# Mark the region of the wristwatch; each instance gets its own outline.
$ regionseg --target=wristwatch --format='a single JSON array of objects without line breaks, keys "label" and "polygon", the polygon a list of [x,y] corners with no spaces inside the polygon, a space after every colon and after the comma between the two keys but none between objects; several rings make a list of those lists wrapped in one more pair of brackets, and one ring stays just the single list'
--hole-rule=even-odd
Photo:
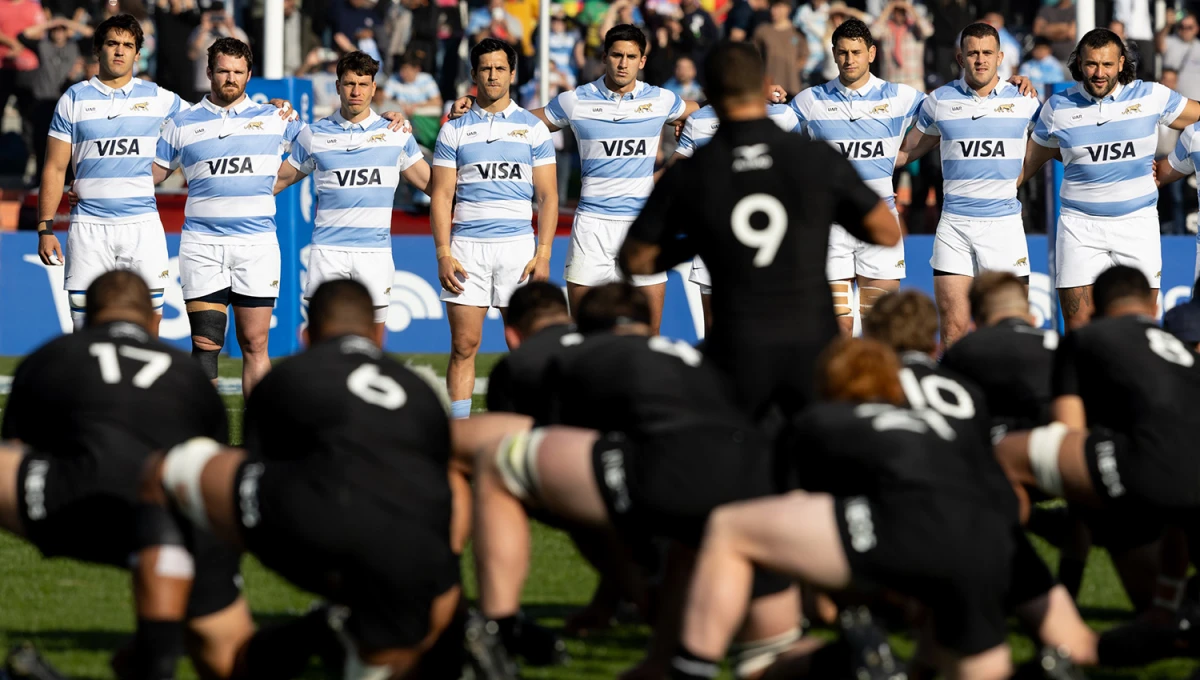
[{"label": "wristwatch", "polygon": [[48,219],[46,220],[39,221],[37,233],[39,236],[54,233],[53,226],[53,219]]}]

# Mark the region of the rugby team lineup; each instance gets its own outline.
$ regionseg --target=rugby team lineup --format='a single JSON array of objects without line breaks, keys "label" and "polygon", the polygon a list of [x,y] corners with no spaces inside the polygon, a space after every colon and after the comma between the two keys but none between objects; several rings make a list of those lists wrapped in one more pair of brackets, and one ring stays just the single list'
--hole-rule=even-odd
[{"label": "rugby team lineup", "polygon": [[[594,635],[623,610],[653,631],[628,678],[967,678],[1075,678],[1200,654],[1189,545],[1200,526],[1200,468],[1192,406],[1200,400],[1200,304],[1174,304],[1158,323],[1164,263],[1156,208],[1159,186],[1194,174],[1200,103],[1136,77],[1123,40],[1105,28],[1085,33],[1067,62],[1076,86],[1040,100],[1027,77],[999,78],[1000,36],[988,23],[969,23],[959,35],[961,78],[928,94],[870,74],[878,48],[867,24],[850,18],[831,33],[838,77],[784,101],[753,44],[720,42],[704,61],[706,106],[638,80],[650,49],[640,28],[620,23],[603,35],[604,75],[526,111],[511,100],[518,55],[508,42],[484,38],[469,51],[476,96],[454,102],[427,163],[404,116],[371,110],[379,62],[358,50],[337,61],[338,111],[308,125],[281,98],[262,105],[245,96],[254,56],[242,40],[221,37],[207,52],[211,91],[194,104],[132,73],[144,39],[138,20],[122,13],[100,23],[92,37],[100,75],[69,88],[53,113],[42,176],[37,256],[49,271],[60,265],[73,328],[21,359],[0,425],[0,527],[43,554],[129,570],[135,633],[111,658],[116,678],[175,678],[185,657],[203,678],[449,678],[582,677],[567,651],[605,644]],[[401,180],[429,195],[432,244],[450,343],[443,380],[382,351],[397,278],[390,209]],[[316,189],[314,226],[305,261],[303,350],[274,364],[268,345],[283,274],[275,196],[306,180]],[[894,169],[939,149],[946,197],[931,251],[932,296],[900,285],[910,267],[892,185]],[[1048,313],[1030,306],[1031,258],[1016,190],[1054,158],[1064,167],[1051,279],[1038,285],[1059,300],[1065,333],[1040,328]],[[546,534],[536,521],[563,531],[600,578],[591,603],[559,629],[525,610]],[[1102,632],[1086,622],[1077,603],[1093,543],[1109,552],[1133,612]],[[242,585],[243,554],[320,602],[309,611],[256,625]],[[569,127],[580,144],[582,188],[561,274],[551,269],[560,204],[553,133]],[[683,265],[700,292],[706,336],[702,347],[660,334],[669,271]],[[189,189],[176,264],[171,263],[154,187],[178,170]],[[507,352],[489,371],[484,410],[473,404],[482,335],[491,309],[502,315]],[[178,270],[191,354],[160,341],[164,302]],[[240,355],[241,411],[216,393],[231,309]],[[11,652],[5,670],[11,678],[67,678],[31,645]],[[71,220],[64,245],[52,225],[73,168]],[[1159,126],[1182,131],[1173,153],[1154,161]],[[656,168],[659,142],[680,124],[676,157]],[[1035,642],[1032,655],[1011,646],[1010,618]],[[1029,532],[1061,550],[1054,574]]]}]

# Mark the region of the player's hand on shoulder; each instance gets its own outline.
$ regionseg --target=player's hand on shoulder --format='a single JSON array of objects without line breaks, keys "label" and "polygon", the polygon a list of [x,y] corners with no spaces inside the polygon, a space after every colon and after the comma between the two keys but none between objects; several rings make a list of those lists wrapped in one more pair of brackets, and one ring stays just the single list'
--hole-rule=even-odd
[{"label": "player's hand on shoulder", "polygon": [[1032,81],[1026,76],[1015,74],[1009,78],[1008,82],[1018,87],[1020,93],[1024,96],[1036,98],[1038,95],[1037,90]]},{"label": "player's hand on shoulder", "polygon": [[394,132],[398,132],[411,133],[412,129],[410,122],[402,112],[394,111],[389,111],[379,115],[384,119],[389,121],[388,129]]},{"label": "player's hand on shoulder", "polygon": [[275,106],[278,110],[278,115],[285,120],[289,121],[298,119],[299,115],[292,105],[289,100],[278,98],[268,100],[268,104]]},{"label": "player's hand on shoulder", "polygon": [[455,101],[448,115],[448,120],[454,120],[461,117],[469,112],[474,102],[474,98],[469,96],[464,96]]},{"label": "player's hand on shoulder", "polygon": [[465,281],[469,277],[460,263],[451,255],[447,254],[438,258],[438,272],[439,280],[443,288],[449,292],[458,294],[464,291],[461,281]]},{"label": "player's hand on shoulder", "polygon": [[781,103],[786,101],[788,95],[785,89],[778,85],[768,85],[765,89],[766,99],[768,103]]}]

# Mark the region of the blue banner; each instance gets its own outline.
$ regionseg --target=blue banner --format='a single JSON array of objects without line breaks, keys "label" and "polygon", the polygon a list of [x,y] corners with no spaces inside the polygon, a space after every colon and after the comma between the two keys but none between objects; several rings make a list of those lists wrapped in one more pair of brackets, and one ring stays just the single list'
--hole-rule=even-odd
[{"label": "blue banner", "polygon": [[[36,253],[37,237],[31,232],[0,234],[0,356],[25,355],[60,333],[71,332],[68,298],[63,290],[63,268],[42,265]],[[451,343],[444,305],[440,300],[434,246],[431,236],[393,236],[394,277],[387,326],[386,350],[399,353],[446,353]],[[702,334],[703,324],[698,287],[685,281],[689,267],[685,265],[670,273],[662,329],[664,335],[695,342]],[[299,295],[308,248],[283,251],[283,270],[295,272],[289,297],[281,296],[275,310],[269,349],[274,357],[295,352],[299,344],[279,341],[298,338],[304,317]],[[1162,238],[1163,264],[1160,308],[1164,310],[1190,298],[1195,259],[1196,239],[1181,236]],[[190,330],[178,281],[178,234],[167,234],[172,284],[166,289],[164,317],[160,331],[163,338],[183,349],[190,349]],[[1033,235],[1029,239],[1031,273],[1030,300],[1035,314],[1046,328],[1050,326],[1052,290],[1047,264],[1047,238]],[[930,236],[909,236],[905,242],[907,262],[912,263],[904,285],[932,293],[932,272],[928,265],[934,241]],[[505,351],[500,314],[492,309],[485,324],[481,352]],[[569,238],[556,238],[550,271],[561,277]],[[236,349],[236,341],[231,334],[225,349]]]}]

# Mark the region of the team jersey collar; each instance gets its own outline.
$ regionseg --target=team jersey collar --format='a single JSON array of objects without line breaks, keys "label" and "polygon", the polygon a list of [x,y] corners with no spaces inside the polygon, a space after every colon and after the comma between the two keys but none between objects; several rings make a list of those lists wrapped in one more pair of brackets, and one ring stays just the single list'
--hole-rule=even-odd
[{"label": "team jersey collar", "polygon": [[135,86],[137,79],[132,77],[125,85],[120,88],[113,88],[102,83],[97,76],[93,76],[88,82],[94,88],[107,96],[111,96],[117,92],[122,92],[127,98]]},{"label": "team jersey collar", "polygon": [[850,89],[843,84],[840,79],[836,78],[832,81],[836,90],[846,98],[865,97],[878,86],[886,82],[872,74],[866,84],[855,90]]},{"label": "team jersey collar", "polygon": [[357,127],[363,130],[369,129],[377,122],[381,120],[381,116],[371,110],[368,117],[358,122],[352,123],[345,118],[338,109],[329,118],[335,123],[346,130]]},{"label": "team jersey collar", "polygon": [[210,101],[209,95],[205,95],[201,100],[201,105],[211,112],[220,116],[224,116],[227,112],[235,115],[239,115],[252,107],[256,105],[250,97],[245,96],[237,103],[227,108],[220,107]]},{"label": "team jersey collar", "polygon": [[1089,92],[1081,81],[1075,86],[1078,92],[1087,100],[1094,103],[1102,103],[1106,101],[1118,101],[1125,87],[1122,83],[1118,83],[1110,93],[1102,99],[1096,98]]},{"label": "team jersey collar", "polygon": [[966,81],[964,76],[954,81],[957,88],[965,95],[979,99],[987,99],[1000,96],[1007,93],[1001,91],[1007,89],[1006,86],[1015,87],[1006,81],[1001,79],[986,97],[981,97]]},{"label": "team jersey collar", "polygon": [[[493,114],[504,119],[508,118],[519,108],[515,102],[510,100],[509,105],[503,110],[495,114]],[[489,118],[494,115],[492,114],[484,110],[476,102],[472,107],[471,111],[481,118]]]},{"label": "team jersey collar", "polygon": [[605,84],[605,76],[601,76],[600,78],[593,82],[593,85],[606,100],[614,101],[626,99],[632,99],[642,93],[646,86],[644,82],[640,81],[635,81],[635,87],[631,92],[620,95],[610,90]]}]

